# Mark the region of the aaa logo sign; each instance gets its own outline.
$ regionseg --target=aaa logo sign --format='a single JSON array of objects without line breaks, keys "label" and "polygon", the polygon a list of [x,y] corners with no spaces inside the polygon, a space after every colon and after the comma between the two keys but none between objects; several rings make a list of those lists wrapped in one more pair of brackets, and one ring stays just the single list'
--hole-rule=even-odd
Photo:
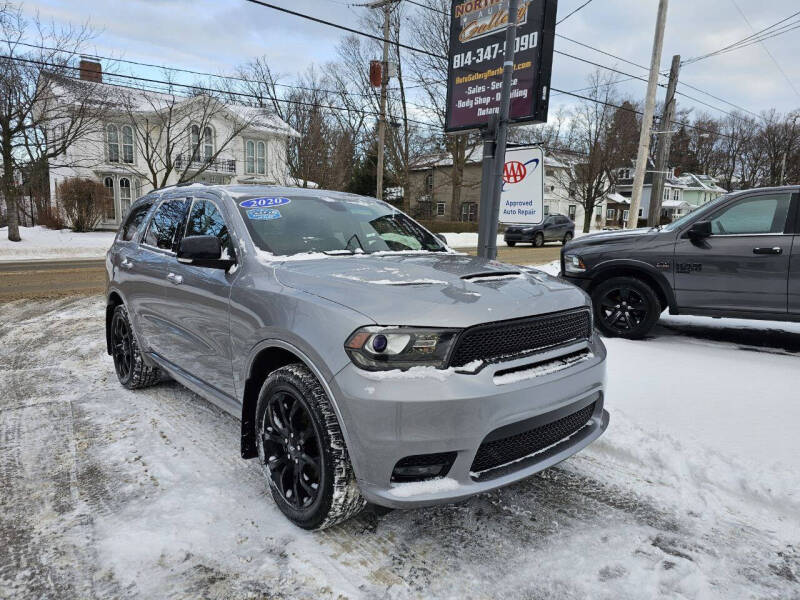
[{"label": "aaa logo sign", "polygon": [[503,177],[504,182],[510,184],[515,184],[523,180],[528,172],[525,165],[518,161],[505,162]]},{"label": "aaa logo sign", "polygon": [[511,224],[538,224],[542,222],[543,218],[544,179],[543,174],[544,153],[540,147],[510,148],[506,153],[503,174],[503,186],[500,205],[500,222]]}]

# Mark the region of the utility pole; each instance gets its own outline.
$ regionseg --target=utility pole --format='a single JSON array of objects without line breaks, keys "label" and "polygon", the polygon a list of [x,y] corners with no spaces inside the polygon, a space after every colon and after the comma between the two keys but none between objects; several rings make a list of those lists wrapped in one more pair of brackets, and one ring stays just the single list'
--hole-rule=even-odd
[{"label": "utility pole", "polygon": [[389,78],[388,68],[389,50],[390,20],[391,7],[396,0],[382,0],[368,4],[368,8],[382,8],[384,13],[383,32],[383,48],[381,69],[380,115],[378,125],[377,168],[377,173],[376,198],[383,199],[384,148],[385,142],[387,90]]},{"label": "utility pole", "polygon": [[641,205],[641,199],[645,176],[648,164],[651,128],[655,110],[656,93],[658,84],[660,64],[664,37],[668,4],[668,0],[659,0],[658,13],[653,45],[646,100],[637,156],[636,167],[631,199],[631,203],[627,227],[632,229],[638,227],[638,212]]},{"label": "utility pole", "polygon": [[[479,237],[478,256],[494,260],[497,256],[497,236],[496,225],[499,219],[500,203],[503,184],[503,175],[509,119],[511,86],[514,66],[514,54],[518,12],[518,0],[508,0],[508,24],[506,28],[505,47],[500,104],[494,143],[487,137],[484,141],[484,155]],[[492,176],[486,182],[486,176],[489,172]],[[494,160],[490,167],[486,160]],[[487,157],[486,152],[491,150],[495,150]],[[491,124],[487,133],[491,134]]]},{"label": "utility pole", "polygon": [[659,139],[653,184],[651,192],[648,220],[648,226],[653,227],[660,225],[660,217],[662,202],[672,138],[672,123],[675,112],[675,95],[680,69],[680,55],[673,56],[661,125],[662,131],[656,132],[662,136]]}]

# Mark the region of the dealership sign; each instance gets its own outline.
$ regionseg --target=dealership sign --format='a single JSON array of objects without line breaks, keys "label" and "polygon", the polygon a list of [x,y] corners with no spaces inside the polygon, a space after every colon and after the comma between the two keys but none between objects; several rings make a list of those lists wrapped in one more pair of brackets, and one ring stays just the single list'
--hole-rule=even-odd
[{"label": "dealership sign", "polygon": [[[499,113],[505,45],[505,32],[508,21],[508,0],[454,0],[452,5],[448,77],[447,106],[445,130],[449,132],[486,127],[492,116]],[[510,120],[515,123],[532,122],[546,122],[549,98],[557,0],[518,0],[517,27],[514,51],[514,68],[511,87]]]},{"label": "dealership sign", "polygon": [[503,186],[500,204],[499,222],[509,224],[540,224],[544,219],[543,210],[544,182],[543,172],[544,168],[544,152],[538,147],[511,148],[506,151],[503,173]]}]

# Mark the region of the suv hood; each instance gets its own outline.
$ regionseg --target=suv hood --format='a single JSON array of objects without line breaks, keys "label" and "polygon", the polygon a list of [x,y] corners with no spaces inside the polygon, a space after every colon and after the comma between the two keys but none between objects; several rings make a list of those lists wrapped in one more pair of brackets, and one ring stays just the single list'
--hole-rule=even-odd
[{"label": "suv hood", "polygon": [[380,325],[396,325],[450,327],[467,327],[476,324],[554,312],[589,305],[588,297],[576,287],[536,270],[463,255],[426,253],[422,254],[388,254],[375,256],[363,255],[285,262],[275,266],[276,277],[284,285],[307,292],[359,311]]}]

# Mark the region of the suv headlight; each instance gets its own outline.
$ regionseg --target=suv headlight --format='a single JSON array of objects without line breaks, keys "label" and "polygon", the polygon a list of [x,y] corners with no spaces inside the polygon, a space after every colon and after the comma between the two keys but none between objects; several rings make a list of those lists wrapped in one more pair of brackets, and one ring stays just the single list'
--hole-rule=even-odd
[{"label": "suv headlight", "polygon": [[432,366],[436,368],[445,368],[450,349],[458,334],[458,330],[427,328],[370,326],[358,329],[349,337],[345,344],[345,349],[354,364],[363,369],[374,371],[398,369],[404,370],[417,366]]},{"label": "suv headlight", "polygon": [[564,266],[566,273],[577,274],[586,272],[587,268],[583,261],[579,256],[575,255],[565,255],[564,260]]}]

